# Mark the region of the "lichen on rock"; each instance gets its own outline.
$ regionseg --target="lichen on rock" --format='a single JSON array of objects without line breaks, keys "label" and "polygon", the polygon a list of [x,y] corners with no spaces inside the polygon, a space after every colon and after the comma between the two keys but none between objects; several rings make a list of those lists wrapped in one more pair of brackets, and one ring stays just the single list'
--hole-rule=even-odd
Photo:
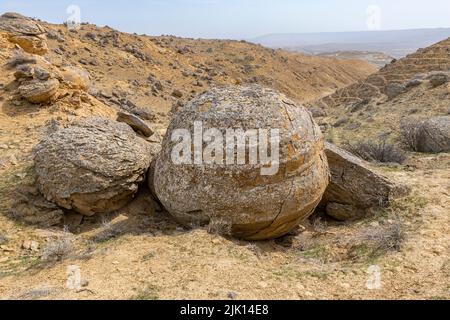
[{"label": "lichen on rock", "polygon": [[103,118],[93,118],[83,120],[67,128],[58,130],[42,140],[34,149],[34,158],[38,185],[41,192],[47,199],[66,209],[72,209],[84,215],[93,215],[97,213],[105,213],[114,211],[120,208],[133,198],[138,189],[138,184],[143,181],[153,156],[159,149],[155,146],[138,137],[128,125]]},{"label": "lichen on rock", "polygon": [[[206,223],[219,220],[226,221],[232,225],[232,236],[253,240],[269,239],[282,236],[311,214],[321,199],[328,182],[329,171],[324,152],[324,143],[321,131],[308,111],[274,90],[255,86],[248,87],[228,87],[214,88],[187,103],[173,118],[162,146],[162,151],[155,164],[154,177],[149,183],[164,206],[177,220],[185,224],[198,223]],[[193,135],[195,122],[202,122],[204,130],[215,128],[224,133],[227,129],[240,129],[244,131],[256,129],[278,129],[280,138],[279,149],[279,169],[274,175],[261,175],[261,170],[265,165],[261,163],[230,164],[217,162],[202,165],[190,164],[175,164],[171,156],[172,150],[176,142],[172,141],[172,133],[179,129],[186,129]]]}]

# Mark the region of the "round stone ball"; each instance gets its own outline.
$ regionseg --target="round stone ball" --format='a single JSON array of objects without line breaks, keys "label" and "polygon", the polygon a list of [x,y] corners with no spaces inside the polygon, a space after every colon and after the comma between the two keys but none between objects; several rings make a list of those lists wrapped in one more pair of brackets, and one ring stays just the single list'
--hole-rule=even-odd
[{"label": "round stone ball", "polygon": [[57,131],[44,138],[34,149],[34,157],[37,182],[40,191],[47,199],[66,209],[70,209],[88,216],[115,211],[129,202],[137,191],[139,183],[145,180],[146,173],[152,159],[152,145],[138,137],[128,125],[104,118],[91,118],[79,122],[68,127]]},{"label": "round stone ball", "polygon": [[198,225],[209,224],[220,230],[229,230],[232,236],[243,239],[256,240],[272,239],[285,235],[314,212],[329,182],[329,169],[324,150],[324,137],[309,111],[276,91],[258,86],[234,86],[213,88],[190,101],[174,114],[162,144],[162,150],[155,162],[149,183],[157,197],[170,214],[181,223],[187,225]]}]

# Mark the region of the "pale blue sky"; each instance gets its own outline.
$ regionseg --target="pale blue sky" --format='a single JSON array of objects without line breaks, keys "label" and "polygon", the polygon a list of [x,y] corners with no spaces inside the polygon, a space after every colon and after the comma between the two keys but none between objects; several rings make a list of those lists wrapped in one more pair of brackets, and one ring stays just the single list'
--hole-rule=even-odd
[{"label": "pale blue sky", "polygon": [[56,23],[61,23],[67,19],[66,8],[70,5],[80,6],[82,20],[101,25],[107,25],[128,32],[144,33],[152,35],[168,34],[189,37],[245,39],[272,33],[296,33],[367,30],[367,9],[369,5],[378,5],[381,10],[381,30],[442,27],[450,27],[450,0],[146,0],[0,0],[0,12],[13,11]]}]

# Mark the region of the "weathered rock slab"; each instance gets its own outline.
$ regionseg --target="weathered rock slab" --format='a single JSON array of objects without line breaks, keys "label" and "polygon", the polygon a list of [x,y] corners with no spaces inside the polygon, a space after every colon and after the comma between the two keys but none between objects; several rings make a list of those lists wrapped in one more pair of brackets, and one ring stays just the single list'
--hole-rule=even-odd
[{"label": "weathered rock slab", "polygon": [[339,220],[351,220],[361,218],[368,209],[376,207],[383,207],[388,206],[391,200],[397,197],[406,195],[409,191],[408,189],[395,183],[386,177],[377,173],[369,167],[366,162],[332,144],[327,143],[325,149],[331,174],[331,179],[320,206],[326,209],[327,214]]},{"label": "weathered rock slab", "polygon": [[118,122],[122,122],[128,124],[132,129],[141,133],[146,137],[151,137],[154,133],[154,131],[141,119],[137,116],[127,113],[122,112],[118,112],[117,115],[117,120]]}]

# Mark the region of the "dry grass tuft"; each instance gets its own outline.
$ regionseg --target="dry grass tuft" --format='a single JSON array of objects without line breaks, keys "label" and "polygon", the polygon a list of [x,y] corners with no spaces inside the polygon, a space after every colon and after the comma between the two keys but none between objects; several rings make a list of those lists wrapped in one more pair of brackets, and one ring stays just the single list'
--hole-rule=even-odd
[{"label": "dry grass tuft", "polygon": [[139,300],[143,301],[154,300],[158,300],[159,298],[158,291],[158,287],[157,287],[153,285],[148,285],[142,289],[138,290],[137,294],[131,297],[130,296],[130,300]]},{"label": "dry grass tuft", "polygon": [[311,224],[313,229],[316,234],[316,236],[322,235],[326,233],[326,230],[328,226],[327,222],[320,217],[316,217],[312,220]]},{"label": "dry grass tuft", "polygon": [[404,242],[406,238],[405,228],[403,223],[399,220],[398,220],[388,226],[371,229],[365,231],[362,236],[363,240],[367,241],[372,244],[375,250],[383,252],[392,251],[400,251],[401,247]]},{"label": "dry grass tuft", "polygon": [[207,227],[207,232],[210,234],[214,234],[224,236],[230,236],[232,233],[232,225],[230,221],[225,221],[227,220],[214,218],[212,219],[211,219],[209,224]]},{"label": "dry grass tuft", "polygon": [[6,244],[9,240],[9,238],[7,236],[2,233],[0,233],[0,245]]},{"label": "dry grass tuft", "polygon": [[73,236],[66,229],[63,234],[57,238],[49,241],[43,250],[42,256],[42,260],[46,261],[55,262],[63,261],[65,259],[71,256],[74,252]]},{"label": "dry grass tuft", "polygon": [[91,240],[96,243],[101,243],[109,241],[119,236],[122,232],[109,221],[105,219],[103,219],[101,225],[101,231],[99,232],[94,236],[93,236]]},{"label": "dry grass tuft", "polygon": [[373,227],[364,230],[358,235],[354,237],[350,240],[351,245],[347,253],[349,259],[354,260],[362,260],[360,259],[371,261],[375,260],[379,257],[389,252],[400,251],[406,238],[406,233],[404,223],[397,219],[396,221],[388,225]]},{"label": "dry grass tuft", "polygon": [[361,141],[354,143],[348,143],[344,145],[344,148],[351,153],[367,161],[373,162],[388,163],[397,163],[402,164],[407,158],[406,152],[400,148],[393,144],[388,143],[383,140],[381,141]]},{"label": "dry grass tuft", "polygon": [[31,290],[26,292],[20,296],[20,299],[29,300],[36,300],[40,299],[45,298],[57,292],[58,292],[58,290],[54,288],[50,288],[44,287],[42,288],[33,289]]}]

